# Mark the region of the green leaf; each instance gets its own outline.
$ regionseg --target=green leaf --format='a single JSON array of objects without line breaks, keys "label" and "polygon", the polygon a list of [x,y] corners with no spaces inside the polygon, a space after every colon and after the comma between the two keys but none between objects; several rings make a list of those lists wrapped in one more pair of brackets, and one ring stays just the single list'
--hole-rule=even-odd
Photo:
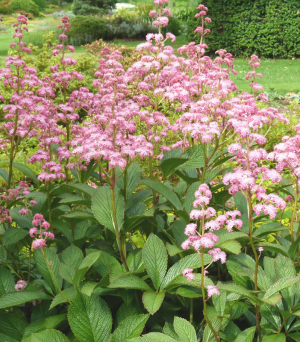
[{"label": "green leaf", "polygon": [[[166,288],[174,279],[180,275],[182,275],[183,270],[186,268],[191,268],[193,269],[201,267],[202,261],[201,263],[201,258],[199,254],[193,254],[187,256],[180,260],[171,267],[168,271],[160,287],[161,290]],[[212,259],[211,255],[205,254],[204,257],[204,264],[206,265],[210,263]]]},{"label": "green leaf", "polygon": [[63,297],[61,293],[60,293],[56,295],[50,305],[49,310],[60,304],[67,302],[67,301],[65,298],[65,297],[71,302],[74,298],[77,292],[75,288],[76,287],[70,287],[65,289],[61,292],[65,295]]},{"label": "green leaf", "polygon": [[286,338],[284,333],[279,333],[281,334],[274,334],[267,337],[263,339],[263,342],[286,342]]},{"label": "green leaf", "polygon": [[178,340],[176,340],[169,336],[162,333],[155,332],[149,333],[145,335],[142,336],[147,340],[145,341],[152,342],[178,342]]},{"label": "green leaf", "polygon": [[179,338],[176,332],[175,331],[174,326],[170,323],[166,322],[163,328],[163,333],[177,340],[179,339]]},{"label": "green leaf", "polygon": [[260,227],[254,231],[253,236],[261,237],[262,236],[276,232],[285,229],[285,227],[280,224],[282,223],[274,222],[270,222],[272,223],[265,224]]},{"label": "green leaf", "polygon": [[[60,262],[57,255],[51,250],[45,247],[44,252],[47,258],[48,262],[47,262],[43,253],[41,249],[36,249],[34,252],[34,258],[39,272],[51,288],[56,295],[59,291],[57,287],[57,283],[60,288],[62,287],[62,283],[63,281],[59,273]],[[55,279],[53,277],[52,272],[54,273]],[[49,264],[51,265],[51,269],[50,270]]]},{"label": "green leaf", "polygon": [[171,257],[177,254],[182,252],[182,249],[176,245],[171,244],[167,242],[166,247],[168,252]]},{"label": "green leaf", "polygon": [[24,229],[20,228],[13,228],[13,227],[11,228],[6,230],[3,236],[3,244],[6,245],[12,244],[17,242],[24,238],[26,236],[28,236],[28,231]]},{"label": "green leaf", "polygon": [[287,335],[290,337],[297,342],[300,342],[300,333],[299,332],[297,333],[291,333]]},{"label": "green leaf", "polygon": [[140,182],[144,185],[150,188],[164,197],[178,210],[182,208],[181,205],[180,200],[179,200],[177,195],[165,185],[158,181],[151,180],[147,179],[144,179]]},{"label": "green leaf", "polygon": [[[104,251],[100,251],[100,256],[96,262],[94,263],[92,267],[103,277],[109,273],[110,273],[111,269],[114,268],[120,270],[121,270],[121,266],[117,259],[108,253],[107,253]],[[90,251],[91,250],[86,251],[89,253]]]},{"label": "green leaf", "polygon": [[168,257],[166,249],[162,241],[155,235],[151,234],[148,238],[146,243],[143,249],[143,258],[146,269],[151,279],[156,290],[158,290],[160,285],[163,280],[167,270]]},{"label": "green leaf", "polygon": [[75,270],[71,265],[63,264],[65,263],[60,263],[59,272],[60,276],[64,279],[71,284],[73,284],[73,279],[75,275]]},{"label": "green leaf", "polygon": [[[139,184],[140,180],[140,174],[141,172],[139,164],[135,162],[133,162],[126,171],[126,195],[127,199],[129,198],[131,194],[132,194]],[[116,182],[117,185],[120,189],[124,189],[124,186],[125,172],[122,177]]]},{"label": "green leaf", "polygon": [[222,290],[227,291],[231,293],[235,293],[246,297],[253,300],[254,298],[250,291],[241,286],[235,284],[225,283],[227,284],[223,284],[219,283],[218,286],[219,290]]},{"label": "green leaf", "polygon": [[189,160],[183,164],[178,167],[177,168],[177,169],[188,170],[193,169],[200,168],[204,167],[205,163],[205,159],[203,150],[201,145],[197,145],[190,148],[186,150],[186,152],[180,157],[184,158],[188,158]]},{"label": "green leaf", "polygon": [[147,315],[135,315],[125,318],[114,332],[112,338],[112,342],[124,342],[132,338],[139,337],[142,332],[149,317],[148,313]]},{"label": "green leaf", "polygon": [[198,298],[202,297],[202,291],[199,283],[198,287],[188,286],[181,287],[177,288],[176,293],[177,295],[188,298]]},{"label": "green leaf", "polygon": [[108,287],[111,288],[117,288],[134,289],[138,289],[144,291],[152,291],[152,290],[146,282],[140,278],[134,275],[130,275],[126,274],[125,275],[118,278],[113,281]]},{"label": "green leaf", "polygon": [[266,243],[259,243],[259,246],[264,247],[264,249],[273,251],[277,253],[280,253],[286,256],[288,256],[288,252],[285,248],[278,244],[272,243],[268,243],[264,242]]},{"label": "green leaf", "polygon": [[213,303],[216,310],[219,316],[223,316],[225,310],[226,300],[227,294],[226,296],[226,291],[221,291],[219,295],[214,294],[212,297]]},{"label": "green leaf", "polygon": [[0,176],[4,179],[7,184],[8,182],[8,178],[9,176],[7,172],[2,168],[0,168]]},{"label": "green leaf", "polygon": [[90,198],[95,192],[95,188],[92,187],[86,184],[76,183],[70,183],[72,184],[68,184],[68,187],[72,188],[79,191],[79,192],[84,193],[84,194],[89,196]]},{"label": "green leaf", "polygon": [[70,265],[76,270],[77,270],[82,261],[84,257],[82,252],[81,249],[73,245],[72,245],[68,247],[59,255],[61,262],[62,262],[68,265]]},{"label": "green leaf", "polygon": [[60,203],[65,204],[80,204],[87,205],[89,206],[91,202],[90,199],[85,198],[81,196],[77,195],[68,194],[68,195],[60,200]]},{"label": "green leaf", "polygon": [[113,210],[111,190],[108,186],[103,186],[97,188],[92,198],[92,208],[94,215],[99,222],[101,224],[111,230],[115,234],[116,229],[120,230],[123,224],[125,207],[124,200],[123,196],[120,193],[120,191],[115,190],[115,205],[117,221],[118,227],[115,227],[113,216]]},{"label": "green leaf", "polygon": [[71,304],[68,311],[68,320],[71,328],[75,336],[82,342],[108,342],[112,326],[112,320],[111,313],[105,301],[97,296],[93,295],[90,297],[80,293],[77,293],[76,297]]},{"label": "green leaf", "polygon": [[256,327],[251,327],[241,332],[237,337],[234,342],[251,342],[253,341],[256,329]]},{"label": "green leaf", "polygon": [[160,167],[165,178],[166,177],[167,177],[173,173],[176,169],[176,168],[185,163],[188,159],[186,158],[179,158],[173,157],[175,158],[171,158],[163,160],[162,161]]},{"label": "green leaf", "polygon": [[197,342],[197,339],[196,332],[193,326],[188,321],[184,319],[179,317],[175,317],[174,320],[174,328],[179,337],[182,342]]},{"label": "green leaf", "polygon": [[236,205],[238,210],[240,211],[242,215],[240,218],[243,222],[243,225],[241,229],[246,232],[250,231],[249,230],[248,217],[248,211],[247,202],[245,196],[241,193],[238,192],[234,197],[234,201]]},{"label": "green leaf", "polygon": [[[250,307],[249,305],[243,302],[240,302],[238,301],[234,303],[232,307],[230,317],[231,315],[231,320],[233,320],[237,319],[245,313]],[[226,291],[221,291],[224,292]]]},{"label": "green leaf", "polygon": [[282,278],[279,280],[268,289],[265,294],[263,298],[266,299],[279,292],[283,289],[290,287],[297,283],[300,279],[299,277],[294,277],[296,278]]},{"label": "green leaf", "polygon": [[165,292],[163,291],[159,293],[157,293],[153,291],[154,292],[145,292],[143,295],[142,299],[144,306],[148,312],[152,315],[160,309],[158,308],[160,308],[165,296]]},{"label": "green leaf", "polygon": [[[6,293],[14,291],[15,281],[13,276],[10,271],[6,268],[2,267],[0,267],[0,296],[1,296]],[[1,303],[1,298],[0,301]]]},{"label": "green leaf", "polygon": [[[7,313],[2,313],[0,316],[0,332],[5,334],[11,338],[17,341],[21,341],[25,329],[28,324],[25,318],[21,317],[20,317],[14,313],[10,313],[6,312]],[[7,340],[2,340],[0,335],[0,341],[5,341]]]},{"label": "green leaf", "polygon": [[32,320],[31,322],[26,328],[23,335],[23,338],[27,337],[33,334],[33,333],[37,333],[43,331],[47,329],[55,329],[65,321],[67,320],[67,314],[66,313],[47,317],[43,317],[39,319],[35,320]]},{"label": "green leaf", "polygon": [[228,342],[234,341],[241,331],[237,325],[231,321],[226,327],[224,331],[222,332],[220,332],[220,337],[226,341],[230,341]]},{"label": "green leaf", "polygon": [[294,264],[294,262],[289,258],[279,254],[275,259],[274,263],[275,265],[275,270],[277,277],[277,279],[281,278],[294,277],[296,276],[296,272]]},{"label": "green leaf", "polygon": [[194,183],[188,188],[186,195],[185,204],[185,208],[188,213],[190,213],[193,208],[193,203],[195,200],[195,192],[199,187],[202,183],[201,181],[198,181]]},{"label": "green leaf", "polygon": [[84,285],[81,290],[82,293],[88,296],[91,296],[94,291],[95,287],[99,284],[96,282],[89,282],[85,284]]},{"label": "green leaf", "polygon": [[260,306],[260,314],[266,319],[267,319],[272,326],[271,328],[278,331],[280,329],[281,323],[281,317],[278,309],[268,304],[264,304]]},{"label": "green leaf", "polygon": [[237,255],[241,253],[241,249],[242,247],[240,243],[238,241],[234,240],[229,240],[220,243],[216,243],[215,246],[216,247],[218,247],[225,251],[230,253],[237,254]]},{"label": "green leaf", "polygon": [[294,259],[295,257],[296,252],[299,251],[300,236],[298,236],[298,237],[295,241],[290,247],[288,251],[288,253],[290,257],[290,258]]},{"label": "green leaf", "polygon": [[72,211],[65,214],[62,216],[65,218],[77,220],[95,220],[95,218],[93,214],[91,212],[87,211],[75,210],[76,211]]},{"label": "green leaf", "polygon": [[55,342],[70,342],[70,341],[64,334],[57,330],[52,329],[48,329],[48,330],[43,331],[32,335],[30,342],[50,342],[48,341]]},{"label": "green leaf", "polygon": [[99,259],[101,253],[102,252],[99,251],[89,254],[84,258],[75,274],[74,278],[73,279],[73,283],[75,286],[79,286],[80,283],[86,273],[93,264]]},{"label": "green leaf", "polygon": [[31,178],[38,186],[40,183],[35,174],[30,168],[25,165],[21,164],[22,163],[13,162],[13,167],[17,169],[21,172],[27,177]]},{"label": "green leaf", "polygon": [[4,294],[4,295],[0,297],[0,309],[2,309],[6,308],[23,304],[27,302],[33,301],[36,300],[47,300],[52,299],[52,297],[44,292],[35,292],[23,291],[21,292],[15,292]]}]

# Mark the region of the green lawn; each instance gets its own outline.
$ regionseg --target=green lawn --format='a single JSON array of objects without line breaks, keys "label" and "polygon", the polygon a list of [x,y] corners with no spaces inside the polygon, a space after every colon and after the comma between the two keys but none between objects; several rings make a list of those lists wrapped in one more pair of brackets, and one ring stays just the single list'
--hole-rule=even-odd
[{"label": "green lawn", "polygon": [[[258,79],[258,81],[264,88],[264,92],[269,92],[271,87],[280,94],[283,95],[290,92],[297,93],[300,91],[300,59],[290,60],[285,60],[263,59],[261,62],[261,66],[258,70],[258,72],[262,73],[263,77],[262,79]],[[249,87],[249,81],[244,80],[246,75],[250,69],[248,64],[248,60],[236,59],[235,64],[235,68],[238,73],[236,76],[232,75],[231,78],[236,84],[241,91],[248,91],[252,88]]]}]

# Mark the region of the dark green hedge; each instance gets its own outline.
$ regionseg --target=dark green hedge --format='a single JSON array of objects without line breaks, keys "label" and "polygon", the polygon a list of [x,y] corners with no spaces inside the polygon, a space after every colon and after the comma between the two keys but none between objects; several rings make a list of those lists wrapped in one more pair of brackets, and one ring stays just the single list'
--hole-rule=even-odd
[{"label": "dark green hedge", "polygon": [[71,41],[72,45],[78,45],[90,43],[99,39],[108,40],[111,38],[110,34],[107,30],[106,25],[106,21],[102,19],[96,17],[88,16],[77,16],[70,19],[71,28],[68,35]]},{"label": "dark green hedge", "polygon": [[[208,15],[212,20],[212,23],[207,26],[212,32],[205,38],[205,42],[209,45],[209,52],[212,53],[221,48],[225,49],[236,56],[249,56],[252,54],[256,54],[261,57],[282,58],[300,57],[300,0],[207,0],[202,3],[209,8]],[[200,25],[200,21],[195,19],[188,20],[188,41],[198,41],[200,36],[196,36],[193,32],[196,27]],[[196,12],[191,14],[191,18]]]}]

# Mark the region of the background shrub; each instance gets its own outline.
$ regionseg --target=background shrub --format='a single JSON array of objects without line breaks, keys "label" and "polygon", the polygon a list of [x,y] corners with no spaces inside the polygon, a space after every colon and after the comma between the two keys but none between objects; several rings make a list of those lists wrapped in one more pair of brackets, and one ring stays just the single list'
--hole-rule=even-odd
[{"label": "background shrub", "polygon": [[69,34],[70,39],[73,45],[78,45],[90,43],[101,38],[102,39],[107,40],[112,39],[106,27],[106,21],[102,19],[90,16],[76,16],[78,17],[70,19],[71,27]]},{"label": "background shrub", "polygon": [[38,8],[44,9],[46,6],[46,1],[44,0],[33,0],[34,3],[40,7]]},{"label": "background shrub", "polygon": [[[295,57],[300,55],[300,37],[299,32],[300,22],[299,1],[293,0],[258,0],[254,1],[242,0],[226,0],[220,1],[208,0],[204,3],[209,9],[208,16],[213,20],[209,27],[212,32],[206,38],[206,42],[209,46],[209,52],[213,53],[220,48],[224,48],[230,52],[237,56],[249,56],[252,54],[256,54],[260,56],[276,58],[286,58]],[[193,33],[195,28],[201,23],[193,17],[188,23],[188,41],[199,41],[199,37]]]},{"label": "background shrub", "polygon": [[0,7],[0,13],[3,14],[9,14],[13,13],[13,10],[11,8],[7,7]]},{"label": "background shrub", "polygon": [[12,0],[11,5],[11,9],[15,11],[24,11],[33,14],[34,16],[38,16],[39,15],[39,11],[38,6],[36,3],[31,0]]},{"label": "background shrub", "polygon": [[181,28],[181,24],[178,18],[174,16],[170,16],[172,17],[169,17],[169,23],[167,27],[162,28],[162,29],[163,34],[166,34],[168,32],[172,33],[177,36],[178,35],[180,34]]}]

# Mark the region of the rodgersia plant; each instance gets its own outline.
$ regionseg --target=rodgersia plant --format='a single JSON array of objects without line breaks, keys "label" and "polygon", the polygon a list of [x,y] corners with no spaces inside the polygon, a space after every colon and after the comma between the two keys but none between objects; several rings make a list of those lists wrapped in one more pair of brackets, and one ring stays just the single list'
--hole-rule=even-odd
[{"label": "rodgersia plant", "polygon": [[[299,152],[298,125],[294,137],[284,136],[283,142],[264,150],[270,132],[276,130],[277,123],[289,124],[285,116],[266,104],[267,98],[256,81],[261,75],[254,70],[261,64],[257,56],[251,56],[249,79],[254,94],[240,93],[228,75],[235,73],[233,56],[224,49],[217,50],[215,60],[206,56],[205,36],[210,33],[205,25],[210,22],[205,5],[199,5],[196,16],[201,18],[199,41],[180,48],[177,56],[171,46],[165,46],[166,40],[176,41],[172,32],[163,37],[161,27],[167,27],[170,12],[166,7],[168,1],[154,0],[155,10],[149,13],[160,33],[147,35],[146,42],[139,45],[140,59],[125,68],[121,52],[107,46],[103,47],[93,82],[76,70],[77,62],[71,57],[75,47],[66,44],[70,25],[67,17],[63,17],[59,42],[52,51],[54,62],[45,75],[26,65],[26,54],[31,52],[22,40],[27,28],[27,18],[19,16],[14,37],[17,41],[10,46],[14,51],[0,71],[4,120],[0,125],[0,153],[7,158],[1,165],[0,225],[0,339],[7,341],[35,341],[48,340],[92,342],[159,341],[286,341],[298,339],[299,281],[298,275],[300,230],[298,216],[299,180]],[[38,148],[27,157],[28,165],[18,162],[23,147],[32,138],[37,140]],[[289,226],[281,224],[282,219],[289,220]]]}]

